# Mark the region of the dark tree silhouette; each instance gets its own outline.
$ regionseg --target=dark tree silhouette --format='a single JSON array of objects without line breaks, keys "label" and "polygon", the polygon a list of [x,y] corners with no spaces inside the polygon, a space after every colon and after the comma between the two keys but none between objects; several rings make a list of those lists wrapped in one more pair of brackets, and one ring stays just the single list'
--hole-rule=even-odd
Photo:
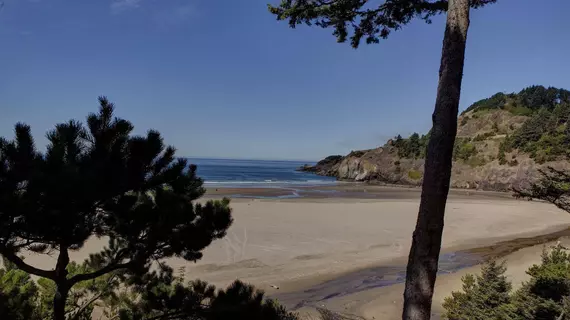
[{"label": "dark tree silhouette", "polygon": [[290,313],[284,308],[272,300],[265,299],[262,291],[257,290],[252,286],[237,280],[225,290],[218,290],[213,286],[198,280],[192,281],[185,285],[175,280],[170,269],[159,272],[153,272],[146,274],[140,283],[131,286],[131,290],[140,294],[137,299],[127,299],[127,303],[118,308],[118,315],[121,320],[228,320],[238,319],[259,320],[297,320],[296,314]]},{"label": "dark tree silhouette", "polygon": [[344,42],[349,38],[352,47],[357,48],[363,39],[367,44],[378,43],[381,38],[387,38],[392,31],[397,30],[417,17],[430,23],[433,16],[447,12],[447,19],[444,37],[435,110],[432,117],[433,125],[427,150],[421,200],[416,228],[414,234],[408,262],[404,300],[403,319],[430,319],[431,305],[443,230],[445,207],[449,189],[454,141],[456,136],[458,107],[459,103],[470,8],[478,8],[497,0],[386,0],[379,5],[376,1],[360,0],[282,0],[279,6],[269,6],[270,12],[276,15],[278,20],[288,20],[290,26],[295,27],[300,24],[315,25],[324,28],[332,28],[338,42]]},{"label": "dark tree silhouette", "polygon": [[[28,126],[20,123],[15,126],[15,140],[0,139],[0,254],[20,269],[30,274],[52,280],[57,288],[53,300],[54,320],[65,319],[65,303],[71,288],[79,282],[94,279],[113,272],[121,272],[126,275],[140,276],[148,272],[152,263],[159,263],[165,258],[176,256],[193,262],[201,258],[201,251],[215,239],[223,237],[232,220],[228,200],[207,202],[203,204],[192,203],[206,192],[202,187],[202,180],[196,177],[196,166],[186,164],[186,160],[175,158],[175,148],[165,145],[159,133],[151,130],[144,136],[132,136],[133,126],[130,122],[113,116],[114,105],[101,96],[99,113],[87,116],[87,127],[76,121],[59,124],[46,135],[49,141],[45,154],[37,151]],[[70,262],[69,251],[81,249],[91,236],[109,238],[109,246],[99,253],[91,255],[88,264],[92,272],[68,275],[67,267]],[[56,253],[57,261],[52,269],[42,269],[26,263],[18,254],[23,250],[44,253]]]},{"label": "dark tree silhouette", "polygon": [[570,213],[570,173],[550,167],[545,170],[540,170],[541,178],[532,184],[527,188],[514,188],[514,196],[518,198],[522,198],[530,200],[537,199],[546,201],[555,205],[559,208]]}]

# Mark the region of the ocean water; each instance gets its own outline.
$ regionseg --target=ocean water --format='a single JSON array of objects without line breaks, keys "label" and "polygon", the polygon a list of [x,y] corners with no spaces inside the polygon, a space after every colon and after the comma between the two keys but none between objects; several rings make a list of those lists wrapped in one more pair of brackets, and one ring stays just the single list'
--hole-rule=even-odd
[{"label": "ocean water", "polygon": [[204,181],[206,187],[274,187],[315,186],[332,185],[336,184],[336,179],[332,177],[324,177],[309,173],[296,171],[297,168],[305,164],[315,164],[310,162],[288,161],[252,160],[211,159],[195,158],[188,158],[190,163],[197,165],[197,173]]}]

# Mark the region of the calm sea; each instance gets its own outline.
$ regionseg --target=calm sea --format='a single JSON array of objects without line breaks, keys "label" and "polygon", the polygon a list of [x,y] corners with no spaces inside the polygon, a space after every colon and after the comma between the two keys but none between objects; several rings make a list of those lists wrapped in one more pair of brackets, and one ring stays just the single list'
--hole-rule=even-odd
[{"label": "calm sea", "polygon": [[334,185],[337,181],[332,177],[324,177],[309,173],[296,171],[297,168],[305,164],[315,164],[310,162],[288,161],[249,160],[188,158],[189,162],[197,165],[197,172],[198,176],[204,179],[205,186],[228,187],[279,187],[302,186],[311,186]]}]

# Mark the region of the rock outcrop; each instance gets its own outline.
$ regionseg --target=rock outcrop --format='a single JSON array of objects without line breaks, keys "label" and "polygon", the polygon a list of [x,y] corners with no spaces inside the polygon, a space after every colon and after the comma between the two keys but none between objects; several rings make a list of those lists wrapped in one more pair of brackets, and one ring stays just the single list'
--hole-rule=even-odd
[{"label": "rock outcrop", "polygon": [[[472,151],[462,159],[455,159],[452,170],[451,187],[486,190],[507,191],[513,188],[525,188],[540,176],[539,170],[549,167],[566,170],[570,170],[570,164],[566,156],[551,157],[544,161],[537,161],[536,155],[516,149],[505,152],[501,147],[509,136],[517,133],[518,129],[537,111],[524,115],[520,113],[521,96],[528,88],[518,94],[504,95],[500,105],[489,107],[489,103],[496,103],[496,100],[485,99],[476,103],[484,106],[471,107],[458,118],[458,141],[468,145],[467,151]],[[299,170],[336,177],[340,180],[363,181],[378,183],[413,185],[422,185],[424,161],[421,155],[414,153],[414,157],[402,156],[397,143],[403,138],[390,139],[384,146],[378,148],[352,152],[345,156],[330,156],[320,161],[314,166],[304,166]],[[570,129],[570,114],[567,122],[562,125]],[[520,103],[516,110],[512,109],[516,102]],[[420,143],[425,136],[415,142]],[[536,91],[536,86],[530,88]],[[555,102],[560,104],[560,98]]]}]

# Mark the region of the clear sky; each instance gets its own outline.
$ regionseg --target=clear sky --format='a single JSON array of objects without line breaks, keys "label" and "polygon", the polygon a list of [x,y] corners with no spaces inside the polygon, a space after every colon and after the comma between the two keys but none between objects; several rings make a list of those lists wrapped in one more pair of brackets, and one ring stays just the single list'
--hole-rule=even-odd
[{"label": "clear sky", "polygon": [[[0,12],[0,136],[12,137],[13,124],[20,120],[31,125],[39,147],[45,147],[45,132],[58,122],[72,118],[83,120],[88,113],[97,110],[97,96],[105,95],[116,104],[118,115],[132,121],[140,134],[151,128],[160,130],[168,144],[174,145],[182,156],[263,159],[287,159],[316,160],[330,154],[344,154],[352,150],[379,146],[397,133],[428,132],[434,104],[445,17],[436,18],[431,26],[418,21],[395,33],[386,41],[354,50],[347,44],[337,44],[330,30],[302,27],[292,30],[267,12],[266,4],[271,0],[6,0]],[[460,110],[499,91],[512,92],[533,84],[570,88],[570,0],[499,0],[497,4],[472,12]]]}]

